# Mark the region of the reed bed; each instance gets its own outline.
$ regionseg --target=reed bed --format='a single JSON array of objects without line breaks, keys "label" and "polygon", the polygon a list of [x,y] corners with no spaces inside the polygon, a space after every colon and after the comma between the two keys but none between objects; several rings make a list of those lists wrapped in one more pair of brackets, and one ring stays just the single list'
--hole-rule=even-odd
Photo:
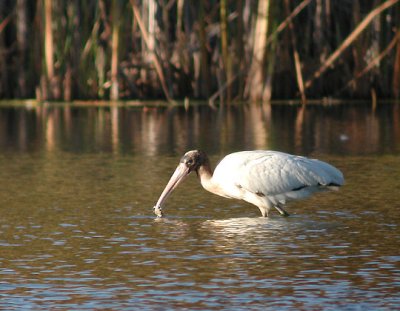
[{"label": "reed bed", "polygon": [[87,1],[39,0],[0,1],[0,98],[35,98],[39,100],[78,100],[165,99],[170,102],[185,98],[227,102],[238,100],[267,101],[273,99],[288,99],[299,98],[303,101],[321,98],[400,98],[400,0],[369,1],[353,0],[336,1],[328,0],[277,1],[269,0],[218,0],[199,1],[177,0],[91,0]]}]

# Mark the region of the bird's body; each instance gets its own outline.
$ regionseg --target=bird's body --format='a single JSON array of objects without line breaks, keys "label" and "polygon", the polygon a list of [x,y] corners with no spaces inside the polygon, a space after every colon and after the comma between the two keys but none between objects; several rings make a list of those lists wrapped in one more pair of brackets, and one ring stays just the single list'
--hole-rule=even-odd
[{"label": "bird's body", "polygon": [[176,186],[192,171],[196,171],[204,188],[211,192],[224,197],[243,200],[256,205],[260,210],[263,216],[268,216],[269,211],[274,207],[283,215],[288,215],[283,206],[290,200],[305,198],[314,193],[331,189],[336,189],[345,183],[342,173],[330,164],[317,160],[275,151],[258,150],[237,152],[227,155],[222,159],[213,173],[207,155],[201,151],[194,150],[186,153],[182,158],[180,163],[163,192],[155,207],[155,211],[160,217],[163,202]]}]

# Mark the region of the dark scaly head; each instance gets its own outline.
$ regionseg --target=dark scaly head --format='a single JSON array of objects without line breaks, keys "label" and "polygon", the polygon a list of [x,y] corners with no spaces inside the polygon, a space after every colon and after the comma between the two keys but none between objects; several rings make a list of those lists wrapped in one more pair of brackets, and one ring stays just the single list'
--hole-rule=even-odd
[{"label": "dark scaly head", "polygon": [[209,163],[208,158],[206,154],[202,151],[198,150],[193,150],[185,153],[182,157],[179,163],[184,165],[188,168],[189,172],[197,171],[202,165],[205,165]]},{"label": "dark scaly head", "polygon": [[173,191],[190,173],[194,171],[198,172],[199,169],[204,165],[209,165],[208,159],[207,155],[203,152],[198,150],[193,150],[185,153],[185,155],[181,158],[180,162],[163,191],[154,207],[156,214],[160,217],[162,216],[161,209],[162,206],[168,197]]}]

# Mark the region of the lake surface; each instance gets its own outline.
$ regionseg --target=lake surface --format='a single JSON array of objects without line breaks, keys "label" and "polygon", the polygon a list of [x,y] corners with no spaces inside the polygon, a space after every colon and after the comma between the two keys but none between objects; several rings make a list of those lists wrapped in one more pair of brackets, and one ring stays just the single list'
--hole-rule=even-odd
[{"label": "lake surface", "polygon": [[[370,105],[350,104],[337,106],[312,106],[302,109],[297,106],[233,106],[215,110],[205,106],[182,108],[126,108],[50,106],[0,108],[0,309],[9,310],[167,310],[186,309],[211,310],[400,310],[400,105],[378,105],[374,111]],[[314,157],[330,162],[342,170],[347,184],[338,192],[321,194],[304,201],[293,202],[286,207],[291,217],[281,217],[273,210],[269,219],[261,218],[258,208],[244,202],[229,200],[211,194],[202,189],[194,174],[177,189],[166,203],[164,219],[155,219],[152,208],[184,152],[196,148],[206,150],[214,164],[227,153],[249,149],[272,149]]]}]

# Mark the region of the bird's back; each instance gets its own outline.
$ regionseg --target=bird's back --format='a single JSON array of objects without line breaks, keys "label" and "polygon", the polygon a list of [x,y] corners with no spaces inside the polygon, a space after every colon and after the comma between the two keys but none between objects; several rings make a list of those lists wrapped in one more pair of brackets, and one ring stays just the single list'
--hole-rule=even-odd
[{"label": "bird's back", "polygon": [[312,193],[328,187],[336,187],[341,186],[344,182],[343,174],[337,169],[331,165],[322,161],[307,158],[274,151],[254,150],[256,151],[243,151],[230,154],[223,158],[214,171],[213,179],[220,184],[224,186],[225,192],[230,193],[232,197],[243,199],[239,194],[240,190],[267,197],[273,205],[280,203],[284,203],[288,200],[306,197]]}]

